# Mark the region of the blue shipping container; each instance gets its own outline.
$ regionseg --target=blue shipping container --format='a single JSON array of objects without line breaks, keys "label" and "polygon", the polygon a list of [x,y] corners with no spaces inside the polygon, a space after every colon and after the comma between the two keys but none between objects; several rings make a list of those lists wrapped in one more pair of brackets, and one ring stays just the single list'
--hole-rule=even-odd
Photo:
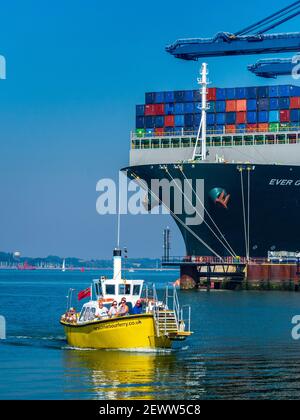
[{"label": "blue shipping container", "polygon": [[290,96],[294,97],[296,96],[300,96],[300,87],[298,86],[291,86],[290,89]]},{"label": "blue shipping container", "polygon": [[279,99],[274,97],[275,98],[270,98],[269,107],[270,110],[278,110],[279,108]]},{"label": "blue shipping container", "polygon": [[155,95],[155,103],[164,103],[165,101],[165,96],[164,92],[156,92]]},{"label": "blue shipping container", "polygon": [[173,115],[174,113],[174,104],[172,103],[166,103],[164,107],[165,113],[165,115]]},{"label": "blue shipping container", "polygon": [[272,98],[276,98],[280,95],[279,94],[278,86],[276,85],[272,86],[269,86],[269,97]]},{"label": "blue shipping container", "polygon": [[236,89],[234,88],[226,88],[226,99],[231,100],[236,99]]},{"label": "blue shipping container", "polygon": [[194,94],[192,90],[187,90],[186,92],[185,90],[184,98],[185,102],[193,102],[194,100]]},{"label": "blue shipping container", "polygon": [[184,104],[182,103],[175,103],[174,112],[176,114],[183,114],[184,112]]},{"label": "blue shipping container", "polygon": [[300,110],[298,109],[293,109],[292,111],[291,109],[290,116],[290,120],[293,122],[300,122]]},{"label": "blue shipping container", "polygon": [[261,123],[268,123],[269,121],[269,112],[265,111],[259,111],[258,114],[258,122]]},{"label": "blue shipping container", "polygon": [[256,111],[257,107],[257,100],[255,99],[248,99],[247,102],[247,110],[250,111]]},{"label": "blue shipping container", "polygon": [[201,114],[194,114],[194,125],[198,130],[201,120]]},{"label": "blue shipping container", "polygon": [[226,100],[226,89],[224,88],[217,88],[216,91],[216,99],[219,100]]},{"label": "blue shipping container", "polygon": [[268,86],[259,86],[257,89],[257,97],[260,98],[267,98],[269,95],[269,90]]},{"label": "blue shipping container", "polygon": [[174,91],[168,91],[166,92],[165,93],[165,102],[169,102],[170,103],[174,102]]},{"label": "blue shipping container", "polygon": [[246,88],[244,87],[240,87],[242,88],[236,88],[236,99],[242,99],[246,98]]},{"label": "blue shipping container", "polygon": [[257,88],[255,87],[247,87],[246,90],[246,98],[249,99],[256,99],[257,97]]},{"label": "blue shipping container", "polygon": [[216,125],[215,130],[217,134],[221,134],[225,133],[225,126],[223,125]]},{"label": "blue shipping container", "polygon": [[145,127],[145,117],[141,116],[137,116],[136,119],[136,128],[140,129]]},{"label": "blue shipping container", "polygon": [[174,91],[174,101],[177,102],[184,102],[185,92],[186,91]]},{"label": "blue shipping container", "polygon": [[280,97],[278,101],[279,105],[279,108],[280,110],[289,109],[290,105],[290,99],[287,97]]},{"label": "blue shipping container", "polygon": [[184,115],[175,115],[175,127],[184,127]]},{"label": "blue shipping container", "polygon": [[250,124],[256,124],[257,122],[257,113],[254,111],[248,111],[247,114],[247,122]]},{"label": "blue shipping container", "polygon": [[288,85],[281,85],[279,86],[278,87],[278,91],[279,97],[286,97],[290,96],[290,87],[292,86]]},{"label": "blue shipping container", "polygon": [[215,106],[215,101],[211,101],[207,103],[208,107],[208,108],[207,112],[209,113],[213,113],[215,112],[215,108],[216,104]]},{"label": "blue shipping container", "polygon": [[193,100],[196,102],[201,102],[202,100],[202,96],[200,90],[194,90],[193,93]]},{"label": "blue shipping container", "polygon": [[267,98],[262,98],[258,99],[257,103],[258,111],[265,111],[269,110],[269,99]]},{"label": "blue shipping container", "polygon": [[147,129],[146,130],[146,136],[148,137],[152,137],[153,136],[155,132],[154,129],[150,128],[149,128]]},{"label": "blue shipping container", "polygon": [[236,112],[227,112],[225,117],[226,124],[233,125],[231,124],[235,124],[236,120]]},{"label": "blue shipping container", "polygon": [[274,110],[269,112],[269,121],[270,123],[275,122],[280,122],[280,115],[278,110]]},{"label": "blue shipping container", "polygon": [[190,127],[194,125],[194,114],[185,114],[184,117],[184,126],[186,127]]},{"label": "blue shipping container", "polygon": [[155,127],[160,128],[164,127],[164,116],[156,116],[155,119]]},{"label": "blue shipping container", "polygon": [[145,96],[145,103],[148,104],[154,104],[155,102],[155,93],[151,92],[152,93],[146,93]]},{"label": "blue shipping container", "polygon": [[194,111],[194,102],[186,102],[188,103],[184,103],[184,113],[186,114],[193,113]]},{"label": "blue shipping container", "polygon": [[143,116],[144,114],[145,106],[143,105],[136,105],[136,116]]},{"label": "blue shipping container", "polygon": [[235,127],[237,128],[237,132],[240,133],[245,132],[246,130],[246,124],[239,124]]},{"label": "blue shipping container", "polygon": [[222,125],[226,124],[226,116],[225,118],[226,114],[224,113],[217,113],[216,116],[216,122],[218,125]]},{"label": "blue shipping container", "polygon": [[226,101],[216,101],[215,106],[216,113],[217,112],[226,112]]},{"label": "blue shipping container", "polygon": [[155,126],[155,117],[151,116],[146,116],[145,119],[145,128],[154,128]]},{"label": "blue shipping container", "polygon": [[214,125],[215,123],[215,114],[214,114],[210,113],[212,114],[207,114],[207,124],[210,125]]}]

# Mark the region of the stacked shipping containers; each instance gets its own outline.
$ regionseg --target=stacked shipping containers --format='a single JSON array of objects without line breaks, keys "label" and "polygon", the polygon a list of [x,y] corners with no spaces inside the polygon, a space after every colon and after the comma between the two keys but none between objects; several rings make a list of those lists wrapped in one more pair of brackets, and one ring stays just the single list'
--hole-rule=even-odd
[{"label": "stacked shipping containers", "polygon": [[[276,85],[272,86],[249,87],[231,88],[208,88],[207,98],[209,107],[207,114],[207,133],[214,133],[261,132],[276,131],[290,129],[300,130],[300,87],[291,85]],[[187,90],[183,91],[155,92],[145,94],[145,105],[136,105],[136,132],[140,135],[146,134],[150,135],[168,133],[173,133],[183,131],[197,132],[201,119],[201,95],[199,90]]]}]

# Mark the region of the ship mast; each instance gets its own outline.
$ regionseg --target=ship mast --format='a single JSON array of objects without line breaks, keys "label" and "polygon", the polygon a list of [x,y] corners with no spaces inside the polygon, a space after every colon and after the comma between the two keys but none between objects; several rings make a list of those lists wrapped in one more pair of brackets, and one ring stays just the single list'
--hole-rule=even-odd
[{"label": "ship mast", "polygon": [[[197,135],[196,142],[193,154],[193,160],[198,157],[202,160],[206,160],[207,153],[206,142],[206,137],[207,123],[206,114],[208,109],[207,102],[207,87],[209,83],[207,78],[208,74],[208,67],[207,63],[202,63],[201,73],[201,78],[197,78],[198,85],[201,85],[200,91],[202,100],[201,107],[201,120],[198,131]],[[197,155],[197,148],[200,141],[201,137],[201,151],[200,155]]]}]

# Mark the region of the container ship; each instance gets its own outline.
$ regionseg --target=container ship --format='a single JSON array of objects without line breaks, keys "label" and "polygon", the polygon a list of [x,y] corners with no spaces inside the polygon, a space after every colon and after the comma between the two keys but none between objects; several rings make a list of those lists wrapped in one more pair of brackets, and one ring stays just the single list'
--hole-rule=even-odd
[{"label": "container ship", "polygon": [[[135,179],[149,188],[147,202],[151,204],[151,179],[168,180],[182,185],[187,181],[194,193],[192,201],[199,199],[203,206],[200,223],[187,223],[188,214],[184,211],[180,214],[175,214],[175,192],[171,192],[170,212],[178,225],[185,243],[187,257],[225,257],[266,258],[270,252],[287,251],[296,253],[300,248],[300,87],[293,85],[280,85],[222,88],[205,86],[201,89],[145,93],[145,103],[136,106],[136,123],[131,135],[130,164],[125,170],[129,178]],[[205,156],[201,153],[201,139],[198,132],[204,112],[206,121]],[[200,198],[196,196],[196,180],[203,180],[203,191]],[[164,197],[156,193],[157,203],[164,203]],[[207,102],[204,110],[203,101]]]}]

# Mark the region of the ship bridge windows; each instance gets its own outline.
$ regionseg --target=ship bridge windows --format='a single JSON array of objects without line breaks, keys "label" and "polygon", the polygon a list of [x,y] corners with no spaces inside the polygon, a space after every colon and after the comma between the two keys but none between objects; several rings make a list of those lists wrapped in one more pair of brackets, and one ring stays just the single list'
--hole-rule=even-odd
[{"label": "ship bridge windows", "polygon": [[107,284],[105,287],[106,293],[106,295],[115,295],[115,285],[111,285]]},{"label": "ship bridge windows", "polygon": [[140,295],[141,287],[141,285],[134,285],[133,288],[133,295],[138,296]]},{"label": "ship bridge windows", "polygon": [[170,142],[170,138],[163,138],[161,141],[161,147],[164,148],[169,148],[171,147]]},{"label": "ship bridge windows", "polygon": [[130,284],[122,284],[120,285],[119,286],[119,294],[122,295],[129,295],[130,293]]},{"label": "ship bridge windows", "polygon": [[256,135],[258,136],[254,136],[255,144],[257,145],[264,144],[264,136],[262,135]]},{"label": "ship bridge windows", "polygon": [[180,147],[180,139],[178,138],[172,138],[171,141],[172,146],[170,147],[176,148]]}]

